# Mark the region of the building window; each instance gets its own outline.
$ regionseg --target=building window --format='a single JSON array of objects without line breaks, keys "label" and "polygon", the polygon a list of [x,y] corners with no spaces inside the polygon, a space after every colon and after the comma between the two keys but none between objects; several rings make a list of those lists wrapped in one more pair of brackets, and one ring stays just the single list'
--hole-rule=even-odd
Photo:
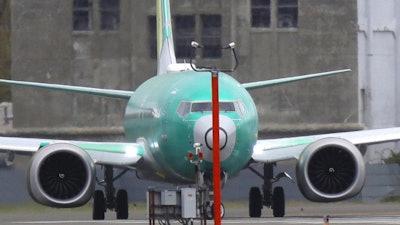
[{"label": "building window", "polygon": [[73,3],[73,30],[82,31],[91,30],[92,28],[92,1],[90,0],[74,0]]},{"label": "building window", "polygon": [[296,28],[298,19],[298,0],[251,0],[251,23],[252,27],[259,28]]},{"label": "building window", "polygon": [[148,33],[148,40],[150,52],[150,58],[155,59],[157,58],[157,34],[156,36],[157,31],[157,27],[156,16],[148,16],[148,28],[149,26]]},{"label": "building window", "polygon": [[101,30],[117,30],[119,29],[120,17],[120,5],[119,0],[100,0],[99,9],[100,7],[101,24],[100,26]]},{"label": "building window", "polygon": [[220,58],[222,53],[221,52],[221,16],[219,15],[201,15],[201,24],[202,22],[201,28],[202,26],[201,35],[201,43],[207,48],[202,49],[202,57],[205,58]]},{"label": "building window", "polygon": [[297,0],[278,0],[278,3],[277,8],[278,8],[277,12],[278,24],[277,22],[278,28],[286,28],[297,27],[298,9]]},{"label": "building window", "polygon": [[252,27],[270,27],[271,25],[271,4],[270,0],[251,0],[251,21]]},{"label": "building window", "polygon": [[[173,28],[173,33],[176,58],[181,59],[189,59],[194,57],[195,51],[191,45],[191,41],[198,41],[206,47],[202,49],[199,52],[202,58],[221,58],[222,54],[221,49],[221,44],[222,22],[221,15],[175,15],[173,18],[174,27]],[[151,58],[156,58],[157,54],[156,25],[156,16],[148,16],[148,23],[149,31],[148,38]]]},{"label": "building window", "polygon": [[175,32],[174,30],[175,42],[175,49],[176,57],[179,58],[190,58],[194,56],[194,52],[191,46],[191,41],[196,40],[195,23],[195,16],[191,15],[176,15],[178,16],[174,16]]}]

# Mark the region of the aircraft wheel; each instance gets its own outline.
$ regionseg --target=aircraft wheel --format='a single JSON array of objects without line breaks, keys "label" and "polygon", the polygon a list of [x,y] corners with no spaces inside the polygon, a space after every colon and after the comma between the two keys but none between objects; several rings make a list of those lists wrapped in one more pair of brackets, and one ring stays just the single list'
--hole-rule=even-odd
[{"label": "aircraft wheel", "polygon": [[261,216],[262,204],[262,197],[260,189],[257,187],[253,187],[250,189],[249,196],[249,216],[252,217],[259,217]]},{"label": "aircraft wheel", "polygon": [[213,219],[213,209],[212,205],[208,202],[207,201],[205,208],[206,219],[210,220]]},{"label": "aircraft wheel", "polygon": [[92,216],[93,220],[104,220],[105,216],[105,210],[106,212],[105,204],[105,200],[103,192],[100,190],[96,190],[93,196],[93,207]]},{"label": "aircraft wheel", "polygon": [[127,191],[122,189],[120,190],[118,190],[116,197],[116,213],[117,219],[128,219],[128,198]]},{"label": "aircraft wheel", "polygon": [[[207,202],[206,207],[206,219],[210,219],[209,220],[214,218],[214,203],[211,203]],[[224,217],[225,213],[225,209],[223,204],[221,203],[220,209],[221,215],[221,220]]]},{"label": "aircraft wheel", "polygon": [[274,188],[272,200],[273,213],[274,217],[283,217],[285,214],[285,202],[284,191],[282,187],[278,187]]}]

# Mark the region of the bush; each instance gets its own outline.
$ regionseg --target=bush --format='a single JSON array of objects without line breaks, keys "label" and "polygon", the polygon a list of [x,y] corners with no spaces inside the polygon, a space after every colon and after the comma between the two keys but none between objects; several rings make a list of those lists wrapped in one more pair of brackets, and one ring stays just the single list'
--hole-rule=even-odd
[{"label": "bush", "polygon": [[392,150],[391,151],[391,156],[386,159],[384,159],[382,160],[386,163],[384,164],[396,164],[394,163],[400,164],[400,152],[397,152],[397,153]]}]

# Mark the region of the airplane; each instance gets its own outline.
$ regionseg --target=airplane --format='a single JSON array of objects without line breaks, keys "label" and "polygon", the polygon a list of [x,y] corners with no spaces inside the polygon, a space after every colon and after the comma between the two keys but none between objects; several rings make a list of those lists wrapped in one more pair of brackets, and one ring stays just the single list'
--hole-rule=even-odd
[{"label": "airplane", "polygon": [[[128,201],[126,189],[115,190],[114,181],[128,171],[134,170],[139,178],[181,185],[193,185],[196,181],[196,173],[192,161],[194,146],[201,148],[201,161],[200,173],[206,187],[213,184],[212,134],[211,93],[211,77],[209,72],[198,69],[192,64],[178,63],[175,57],[169,0],[157,0],[158,53],[157,74],[142,84],[134,91],[117,90],[65,85],[9,80],[1,79],[0,83],[6,84],[93,95],[123,100],[127,102],[123,124],[127,142],[101,142],[13,137],[0,137],[0,151],[4,154],[33,154],[27,169],[27,188],[30,195],[37,203],[51,207],[64,208],[80,207],[93,198],[93,220],[103,220],[107,209],[116,212],[117,219],[128,219]],[[274,185],[279,179],[290,176],[284,172],[274,177],[273,171],[275,163],[286,160],[297,159],[297,183],[302,194],[312,202],[332,202],[344,200],[355,196],[362,190],[365,180],[365,166],[358,146],[400,140],[400,128],[391,128],[262,140],[258,139],[258,118],[256,106],[249,92],[250,90],[344,73],[350,71],[346,69],[334,71],[245,83],[240,83],[225,72],[219,72],[220,167],[221,171],[220,178],[223,183],[239,174],[243,169],[250,169],[263,179],[262,189],[254,185],[249,192],[249,217],[260,217],[264,206],[272,209],[274,217],[283,217],[285,213],[285,201],[283,187]],[[252,169],[253,164],[264,164],[263,174]],[[96,166],[101,166],[105,174],[102,181],[96,173]],[[104,190],[95,190],[96,182],[104,186]],[[114,168],[123,169],[118,175],[114,175]],[[207,207],[213,207],[211,198]]]}]

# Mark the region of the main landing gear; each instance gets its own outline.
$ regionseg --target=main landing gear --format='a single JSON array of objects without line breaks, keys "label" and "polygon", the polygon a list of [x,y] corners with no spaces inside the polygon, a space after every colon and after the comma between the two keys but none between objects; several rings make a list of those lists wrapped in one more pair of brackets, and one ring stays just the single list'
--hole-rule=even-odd
[{"label": "main landing gear", "polygon": [[119,178],[129,170],[123,170],[117,177],[113,177],[113,166],[105,166],[104,175],[104,180],[97,183],[105,187],[105,193],[100,190],[96,190],[93,197],[93,215],[92,213],[93,220],[104,220],[106,210],[108,209],[116,212],[116,219],[128,219],[128,198],[127,191],[123,189],[118,190],[115,196],[115,189],[113,184],[115,180]]},{"label": "main landing gear", "polygon": [[248,168],[253,172],[264,180],[262,191],[257,187],[251,187],[249,194],[249,217],[260,217],[263,206],[273,209],[273,217],[283,217],[285,214],[285,201],[284,190],[280,186],[273,188],[273,183],[274,183],[285,177],[293,181],[293,180],[286,172],[278,174],[274,179],[273,174],[273,168],[274,164],[265,164],[263,169],[264,175],[261,174],[253,168]]}]

